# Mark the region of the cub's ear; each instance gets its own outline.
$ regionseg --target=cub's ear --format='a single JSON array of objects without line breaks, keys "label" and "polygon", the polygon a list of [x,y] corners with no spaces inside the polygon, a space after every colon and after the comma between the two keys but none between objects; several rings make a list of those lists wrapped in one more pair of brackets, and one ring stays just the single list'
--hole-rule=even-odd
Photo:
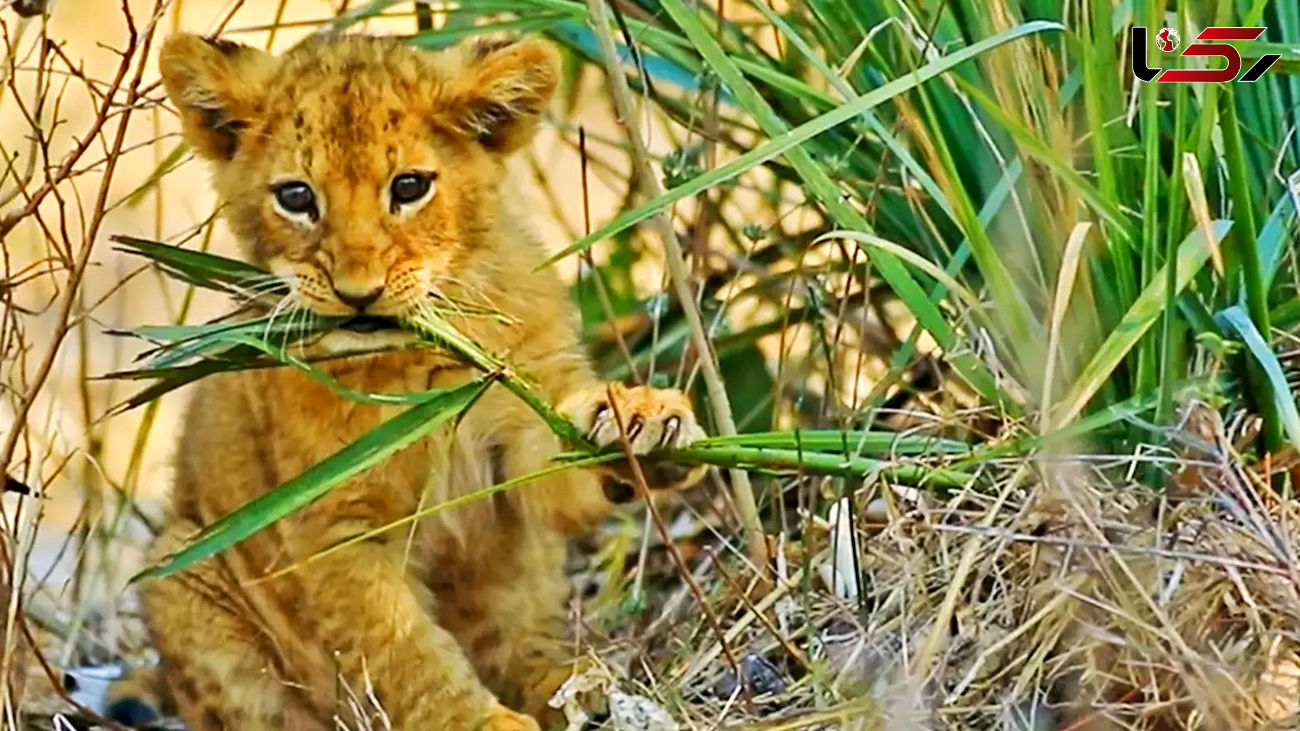
[{"label": "cub's ear", "polygon": [[212,160],[230,160],[238,145],[240,131],[248,125],[260,108],[265,83],[273,71],[273,58],[262,51],[232,42],[189,34],[178,34],[169,37],[161,47],[159,64],[164,86],[170,101],[180,110],[184,137],[202,156]]},{"label": "cub's ear", "polygon": [[472,134],[488,149],[504,153],[511,152],[530,142],[536,131],[540,117],[549,104],[558,84],[560,69],[559,55],[552,45],[542,40],[503,39],[479,39],[464,49],[466,70],[456,84],[450,111],[456,116],[455,127]]}]

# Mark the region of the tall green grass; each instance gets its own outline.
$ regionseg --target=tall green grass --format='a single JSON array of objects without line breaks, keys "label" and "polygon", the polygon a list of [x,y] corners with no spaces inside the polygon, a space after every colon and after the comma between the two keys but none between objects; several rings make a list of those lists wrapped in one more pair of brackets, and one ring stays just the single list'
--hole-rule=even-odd
[{"label": "tall green grass", "polygon": [[[712,124],[725,163],[676,183],[663,198],[636,206],[571,247],[614,246],[627,258],[639,255],[627,238],[607,241],[652,212],[689,198],[713,209],[725,256],[765,267],[769,276],[743,294],[795,311],[821,331],[842,328],[846,300],[897,300],[916,322],[900,347],[874,353],[894,365],[886,384],[861,401],[835,403],[841,419],[868,425],[891,388],[907,389],[922,332],[938,344],[944,371],[978,395],[974,405],[995,407],[1007,427],[1056,426],[1124,404],[1150,404],[1149,422],[1168,426],[1181,399],[1197,396],[1247,408],[1262,417],[1265,449],[1276,450],[1299,426],[1271,342],[1275,329],[1292,329],[1300,319],[1291,256],[1296,205],[1285,179],[1300,165],[1295,127],[1300,91],[1294,71],[1300,11],[1296,4],[1255,0],[1202,2],[811,0],[773,9],[763,2],[694,5],[683,0],[619,2],[632,47],[627,70],[659,108],[686,129],[680,155],[690,155]],[[1188,42],[1207,25],[1268,25],[1265,43],[1241,44],[1246,64],[1264,52],[1281,52],[1283,60],[1255,84],[1142,84],[1129,73],[1129,27],[1175,27]],[[1252,343],[1219,374],[1197,365],[1199,344],[1224,340]],[[1120,451],[1159,436],[1114,425],[1093,435],[1095,448]],[[771,207],[761,212],[730,205],[737,178],[759,188]],[[590,54],[583,29],[570,17],[547,31],[581,55]],[[734,270],[722,269],[706,279],[704,299],[734,300]],[[819,216],[811,226],[787,227],[792,195]],[[811,264],[806,243],[834,231],[850,231]],[[512,9],[573,9],[566,3],[518,1]],[[812,352],[786,369],[819,369],[825,357]],[[1141,48],[1152,66],[1177,64],[1173,56]],[[1073,260],[1066,245],[1079,224],[1087,224]],[[736,400],[748,404],[766,395],[755,391]],[[771,177],[749,176],[758,165]],[[728,353],[745,352],[731,340]],[[902,258],[900,248],[924,260]]]}]

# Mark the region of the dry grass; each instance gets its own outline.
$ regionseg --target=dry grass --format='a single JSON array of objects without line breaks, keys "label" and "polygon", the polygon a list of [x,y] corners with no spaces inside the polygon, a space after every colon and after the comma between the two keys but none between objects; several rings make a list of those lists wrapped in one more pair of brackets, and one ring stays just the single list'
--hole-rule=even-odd
[{"label": "dry grass", "polygon": [[[1300,718],[1298,659],[1295,505],[1270,491],[1259,466],[1242,466],[1222,429],[1186,431],[1187,454],[1078,459],[1066,457],[995,464],[997,494],[962,493],[943,500],[877,483],[852,495],[863,529],[857,534],[862,582],[835,582],[834,526],[812,518],[790,532],[802,537],[780,543],[780,580],[772,593],[745,592],[743,559],[703,548],[717,540],[702,522],[683,522],[678,545],[697,546],[693,577],[708,590],[712,611],[725,626],[725,652],[659,550],[650,552],[651,586],[645,611],[630,617],[619,603],[590,602],[583,619],[594,652],[607,660],[618,686],[650,696],[690,728],[982,728],[1049,729],[1293,728]],[[1165,458],[1181,464],[1176,491],[1158,495],[1125,477]],[[726,657],[741,658],[753,681],[748,699]],[[636,546],[627,535],[621,543],[630,560]]]}]

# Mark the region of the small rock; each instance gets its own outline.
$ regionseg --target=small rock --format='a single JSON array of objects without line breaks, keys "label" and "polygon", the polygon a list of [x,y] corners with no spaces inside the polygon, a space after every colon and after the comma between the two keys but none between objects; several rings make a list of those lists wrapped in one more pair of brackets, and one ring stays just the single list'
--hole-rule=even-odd
[{"label": "small rock", "polygon": [[877,497],[868,502],[863,512],[863,519],[868,523],[878,525],[883,525],[888,523],[890,518],[888,502],[882,497]]},{"label": "small rock", "polygon": [[[785,691],[786,685],[779,671],[764,656],[751,652],[740,659],[741,671],[745,678],[751,694],[755,696],[770,695],[777,695]],[[716,697],[728,698],[736,694],[739,688],[735,671],[730,668],[714,688]]]},{"label": "small rock", "polygon": [[678,725],[671,715],[653,701],[641,695],[623,693],[615,688],[611,688],[608,695],[611,720],[616,731],[677,731]]}]

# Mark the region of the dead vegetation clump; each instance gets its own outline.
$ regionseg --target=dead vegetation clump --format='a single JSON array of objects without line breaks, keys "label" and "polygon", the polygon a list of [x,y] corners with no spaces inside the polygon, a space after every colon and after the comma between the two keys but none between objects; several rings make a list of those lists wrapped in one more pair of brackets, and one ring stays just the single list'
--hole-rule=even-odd
[{"label": "dead vegetation clump", "polygon": [[[1300,721],[1300,587],[1295,560],[1295,505],[1269,489],[1265,467],[1214,446],[1232,443],[1221,432],[1209,441],[1190,433],[1167,492],[1155,492],[1130,478],[1160,461],[1055,459],[1013,460],[991,466],[982,486],[941,497],[876,484],[853,495],[859,564],[836,559],[837,525],[816,519],[775,545],[780,579],[774,592],[746,597],[733,578],[744,569],[711,554],[696,561],[697,579],[708,589],[729,647],[710,634],[697,609],[668,591],[645,613],[655,621],[614,632],[609,648],[630,644],[639,686],[701,728],[719,717],[752,728],[828,728],[1189,729],[1294,728]],[[733,660],[750,683],[738,685]]]}]

